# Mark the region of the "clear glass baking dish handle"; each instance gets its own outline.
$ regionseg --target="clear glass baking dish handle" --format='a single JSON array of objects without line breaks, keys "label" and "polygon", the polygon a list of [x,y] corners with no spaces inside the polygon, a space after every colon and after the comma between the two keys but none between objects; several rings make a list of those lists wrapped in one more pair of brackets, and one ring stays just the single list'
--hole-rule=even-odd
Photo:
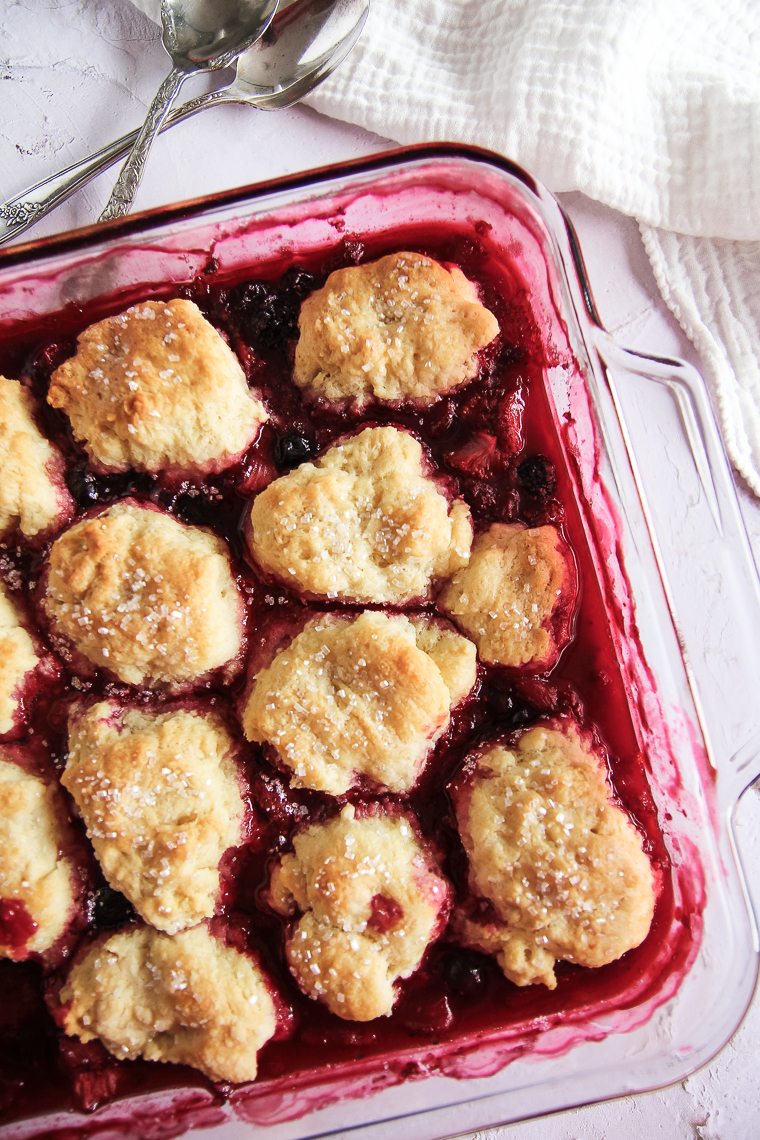
[{"label": "clear glass baking dish handle", "polygon": [[703,379],[694,367],[685,361],[650,356],[624,347],[596,324],[592,333],[629,457],[633,485],[645,518],[710,761],[717,775],[718,805],[729,812],[747,786],[760,775],[760,582],[737,498],[733,475],[717,428]]}]

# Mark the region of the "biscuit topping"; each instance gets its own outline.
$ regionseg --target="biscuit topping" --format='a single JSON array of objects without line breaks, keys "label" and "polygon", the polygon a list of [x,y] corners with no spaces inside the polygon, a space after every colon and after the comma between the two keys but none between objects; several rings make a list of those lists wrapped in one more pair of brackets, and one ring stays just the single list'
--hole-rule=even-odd
[{"label": "biscuit topping", "polygon": [[569,635],[569,621],[576,598],[576,573],[570,552],[556,529],[549,525],[533,528],[518,524],[496,524],[475,539],[468,565],[456,573],[440,593],[438,605],[477,645],[480,658],[487,663],[515,667],[531,665],[547,668],[552,666]]},{"label": "biscuit topping", "polygon": [[98,1038],[118,1059],[145,1059],[193,1065],[215,1081],[247,1082],[256,1078],[258,1051],[276,1031],[275,1007],[263,975],[251,959],[213,937],[204,924],[171,936],[147,928],[129,929],[95,945],[73,969],[61,994],[62,1003],[71,1003],[65,1014],[65,1031],[85,1042]]},{"label": "biscuit topping", "polygon": [[180,299],[167,302],[145,302],[89,327],[79,336],[77,355],[54,371],[48,397],[50,404],[69,415],[76,438],[83,442],[96,467],[109,471],[174,469],[184,471],[219,472],[235,461],[254,440],[267,415],[261,403],[252,396],[239,362],[218,332],[191,301]]},{"label": "biscuit topping", "polygon": [[347,398],[394,400],[410,398],[429,400],[477,375],[477,352],[495,338],[499,331],[497,319],[478,300],[476,290],[457,267],[447,270],[430,259],[415,253],[396,253],[369,264],[333,271],[323,288],[312,294],[303,304],[299,321],[300,337],[296,350],[294,381],[300,387],[333,400]]},{"label": "biscuit topping", "polygon": [[114,701],[105,701],[70,719],[68,760],[62,782],[77,802],[99,861],[110,884],[125,895],[148,923],[171,934],[213,915],[219,891],[219,861],[226,850],[241,843],[243,807],[233,741],[218,714],[181,711],[155,714],[135,709],[121,709]]},{"label": "biscuit topping", "polygon": [[[57,800],[54,788],[8,759],[0,748],[0,957],[24,958],[33,952],[39,953],[49,949],[65,930],[74,908],[70,861],[58,854],[65,824],[57,818],[61,805]],[[25,938],[14,937],[21,924]]]},{"label": "biscuit topping", "polygon": [[469,509],[459,499],[451,505],[424,471],[422,446],[407,432],[391,427],[369,428],[326,451],[315,463],[306,463],[271,484],[255,499],[251,512],[252,552],[262,569],[315,596],[351,601],[402,604],[429,595],[432,581],[447,577],[467,562],[472,536]]},{"label": "biscuit topping", "polygon": [[21,625],[15,608],[5,592],[3,585],[0,582],[0,734],[9,732],[13,727],[18,710],[19,700],[18,691],[27,675],[37,666],[38,660],[31,637]]},{"label": "biscuit topping", "polygon": [[53,472],[63,464],[60,455],[38,430],[32,417],[32,401],[29,394],[18,381],[6,379],[0,376],[0,536],[18,527],[25,536],[32,537],[45,530],[70,510],[71,500],[61,478],[55,480]]},{"label": "biscuit topping", "polygon": [[554,727],[540,725],[525,732],[513,750],[499,745],[479,756],[475,773],[453,792],[460,833],[469,857],[469,883],[474,894],[492,902],[499,921],[486,923],[463,916],[459,924],[464,942],[495,955],[506,977],[520,986],[541,982],[555,988],[554,962],[563,959],[591,968],[605,965],[641,943],[650,929],[655,899],[653,874],[640,837],[625,813],[612,803],[603,762],[571,724]]},{"label": "biscuit topping", "polygon": [[416,839],[409,819],[403,816],[355,817],[353,805],[347,805],[338,817],[326,824],[313,825],[294,837],[294,853],[285,855],[274,871],[270,888],[272,903],[280,913],[303,912],[286,946],[288,963],[301,988],[311,997],[321,999],[336,1015],[349,1020],[366,1021],[390,1014],[395,1000],[394,982],[415,972],[428,945],[444,925],[450,903],[450,887]]},{"label": "biscuit topping", "polygon": [[72,527],[55,542],[50,553],[49,576],[44,604],[57,629],[95,666],[109,669],[126,683],[150,685],[188,682],[235,659],[242,645],[242,604],[231,574],[227,546],[221,538],[195,527],[186,526],[169,515],[124,502]]},{"label": "biscuit topping", "polygon": [[393,792],[408,791],[415,783],[427,753],[448,724],[450,708],[470,691],[476,679],[475,647],[465,638],[428,620],[366,612],[355,618],[316,618],[257,676],[243,716],[248,739],[269,742],[293,773],[292,784],[341,795],[362,775]]}]

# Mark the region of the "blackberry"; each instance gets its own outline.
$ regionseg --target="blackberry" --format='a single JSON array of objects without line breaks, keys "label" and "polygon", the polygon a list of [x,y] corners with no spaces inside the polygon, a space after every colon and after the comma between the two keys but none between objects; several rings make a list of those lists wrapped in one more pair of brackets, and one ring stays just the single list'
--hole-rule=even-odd
[{"label": "blackberry", "polygon": [[249,336],[253,343],[267,349],[279,348],[288,340],[298,336],[298,319],[301,303],[315,287],[314,277],[299,267],[292,267],[276,285],[270,282],[251,282],[234,289],[230,296],[230,305],[237,318],[236,322],[244,336]]},{"label": "blackberry", "polygon": [[279,436],[275,444],[274,455],[276,464],[282,468],[294,468],[310,458],[314,450],[314,444],[308,437],[297,431],[292,431]]},{"label": "blackberry", "polygon": [[450,957],[443,971],[445,981],[453,993],[465,998],[472,999],[478,996],[486,982],[484,963],[483,957],[473,951],[463,951]]},{"label": "blackberry", "polygon": [[517,471],[518,480],[523,490],[538,498],[548,498],[554,495],[556,491],[556,471],[553,463],[543,455],[538,454],[529,457],[519,464]]}]

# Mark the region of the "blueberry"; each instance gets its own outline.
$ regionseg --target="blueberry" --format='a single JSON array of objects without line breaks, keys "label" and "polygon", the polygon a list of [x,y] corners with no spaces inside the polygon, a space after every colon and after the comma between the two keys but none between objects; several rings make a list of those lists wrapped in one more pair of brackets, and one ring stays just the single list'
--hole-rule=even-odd
[{"label": "blueberry", "polygon": [[277,465],[282,468],[294,468],[310,458],[313,453],[314,446],[311,440],[300,432],[292,431],[282,435],[276,440],[274,454]]},{"label": "blueberry", "polygon": [[107,885],[100,888],[90,900],[90,919],[96,927],[103,930],[118,928],[136,917],[135,910],[127,898]]},{"label": "blueberry", "polygon": [[231,307],[237,314],[237,321],[242,332],[264,348],[272,349],[280,347],[284,342],[297,336],[301,302],[314,288],[314,280],[311,274],[298,267],[293,267],[284,274],[279,283],[265,282],[250,282],[233,290],[230,297]]},{"label": "blueberry", "polygon": [[486,688],[484,693],[488,708],[492,715],[506,726],[515,727],[520,727],[535,719],[537,714],[530,709],[512,690],[506,690],[497,684],[492,684]]},{"label": "blueberry", "polygon": [[477,997],[484,986],[486,981],[483,957],[474,952],[463,951],[450,958],[444,969],[444,980],[453,992],[463,997],[470,999]]},{"label": "blueberry", "polygon": [[543,455],[537,454],[527,458],[517,467],[517,474],[521,487],[530,494],[540,498],[547,498],[553,496],[556,490],[556,471],[553,463]]},{"label": "blueberry", "polygon": [[512,724],[516,727],[520,727],[526,725],[536,718],[536,714],[524,705],[515,709],[510,719]]},{"label": "blueberry", "polygon": [[86,508],[92,505],[98,501],[99,495],[95,477],[84,467],[76,467],[68,472],[66,480],[69,491],[79,506]]}]

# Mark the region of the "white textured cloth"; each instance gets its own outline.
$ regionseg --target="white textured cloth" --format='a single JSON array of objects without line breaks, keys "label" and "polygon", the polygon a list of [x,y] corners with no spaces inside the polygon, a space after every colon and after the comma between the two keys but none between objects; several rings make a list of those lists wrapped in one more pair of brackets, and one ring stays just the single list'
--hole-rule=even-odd
[{"label": "white textured cloth", "polygon": [[[663,296],[702,355],[732,462],[760,496],[760,3],[756,0],[374,0],[364,35],[347,62],[307,100],[315,109],[405,143],[451,139],[491,148],[524,166],[555,192],[577,190],[637,219]],[[160,0],[133,0],[147,14],[157,19]]]}]

